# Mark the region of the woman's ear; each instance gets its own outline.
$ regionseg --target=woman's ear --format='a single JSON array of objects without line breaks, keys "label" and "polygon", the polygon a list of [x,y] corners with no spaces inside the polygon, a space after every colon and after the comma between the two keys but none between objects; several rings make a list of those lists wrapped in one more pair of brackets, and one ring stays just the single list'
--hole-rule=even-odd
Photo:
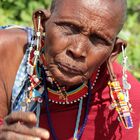
[{"label": "woman's ear", "polygon": [[38,25],[38,23],[39,25],[38,20],[39,15],[41,20],[41,25],[40,26],[41,32],[44,32],[45,30],[45,23],[49,18],[51,14],[49,10],[41,9],[36,10],[34,11],[32,16],[33,20],[34,27],[35,31],[37,31]]},{"label": "woman's ear", "polygon": [[127,42],[117,37],[115,41],[113,50],[110,56],[107,60],[106,62],[108,70],[110,76],[110,80],[113,81],[114,81],[115,78],[116,80],[116,76],[114,72],[113,65],[112,65],[115,60],[117,57],[122,51],[122,45],[123,45],[125,49],[127,45]]},{"label": "woman's ear", "polygon": [[118,56],[122,51],[122,45],[123,45],[125,49],[127,46],[127,42],[124,40],[118,37],[117,37],[114,44],[114,47],[109,59],[110,59],[111,62],[115,61]]}]

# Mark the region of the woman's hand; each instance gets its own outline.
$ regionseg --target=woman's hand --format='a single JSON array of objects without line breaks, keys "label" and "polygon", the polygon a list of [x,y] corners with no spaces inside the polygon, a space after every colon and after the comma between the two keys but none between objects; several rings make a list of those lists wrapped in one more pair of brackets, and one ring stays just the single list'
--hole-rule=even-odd
[{"label": "woman's hand", "polygon": [[36,118],[35,114],[30,112],[13,112],[4,119],[4,124],[0,126],[0,140],[42,140],[40,139],[48,140],[49,138],[49,132],[47,130],[40,128],[35,127],[37,119]]}]

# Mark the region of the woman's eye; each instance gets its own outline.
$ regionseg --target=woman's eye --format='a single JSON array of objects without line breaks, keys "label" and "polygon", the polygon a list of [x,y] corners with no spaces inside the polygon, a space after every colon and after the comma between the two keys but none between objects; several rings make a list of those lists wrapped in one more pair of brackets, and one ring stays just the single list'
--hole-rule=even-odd
[{"label": "woman's eye", "polygon": [[94,34],[90,36],[89,39],[92,43],[92,44],[96,44],[94,45],[99,44],[106,44],[107,43],[105,39],[99,36],[99,35]]},{"label": "woman's eye", "polygon": [[78,34],[80,31],[79,27],[75,26],[75,25],[68,23],[62,23],[57,25],[60,25],[58,26],[62,29],[62,33],[63,32],[67,35]]},{"label": "woman's eye", "polygon": [[64,29],[64,32],[72,34],[73,32],[74,34],[74,30],[72,26],[70,25],[71,26],[63,25],[65,26],[60,27]]},{"label": "woman's eye", "polygon": [[70,24],[62,26],[65,28],[68,33],[75,34],[77,34],[81,31],[78,29],[79,28],[74,25]]}]

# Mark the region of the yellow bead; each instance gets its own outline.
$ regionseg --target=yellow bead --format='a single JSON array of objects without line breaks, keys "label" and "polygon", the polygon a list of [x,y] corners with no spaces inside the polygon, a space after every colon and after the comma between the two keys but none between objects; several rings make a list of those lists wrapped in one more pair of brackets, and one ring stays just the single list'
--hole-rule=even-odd
[{"label": "yellow bead", "polygon": [[124,99],[124,94],[120,92],[119,94],[119,98],[122,102]]},{"label": "yellow bead", "polygon": [[28,97],[26,100],[26,103],[30,103],[31,101]]}]

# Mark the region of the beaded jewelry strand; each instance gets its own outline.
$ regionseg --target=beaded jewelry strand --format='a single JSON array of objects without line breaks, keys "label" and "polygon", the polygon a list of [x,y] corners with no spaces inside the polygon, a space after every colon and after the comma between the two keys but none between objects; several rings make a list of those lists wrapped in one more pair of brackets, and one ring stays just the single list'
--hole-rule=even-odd
[{"label": "beaded jewelry strand", "polygon": [[122,75],[123,89],[121,86],[119,82],[116,78],[116,76],[113,71],[113,69],[111,65],[112,64],[108,62],[108,69],[110,76],[111,81],[108,82],[108,83],[110,90],[110,95],[112,100],[112,104],[110,105],[110,109],[115,109],[117,112],[119,116],[118,115],[118,120],[122,122],[122,123],[126,129],[130,129],[133,128],[133,123],[131,115],[132,110],[131,105],[129,101],[129,96],[128,91],[131,87],[129,83],[127,81],[126,68],[126,64],[127,56],[125,54],[124,47],[122,44],[123,60],[123,77]]},{"label": "beaded jewelry strand", "polygon": [[[82,135],[88,119],[89,110],[90,106],[91,92],[92,94],[91,89],[91,83],[92,82],[88,81],[88,95],[86,107],[86,111],[83,123],[78,133],[79,122],[80,124],[80,119],[82,108],[83,99],[81,99],[79,106],[77,118],[75,130],[74,135],[74,140],[79,140]],[[50,113],[48,105],[49,104],[48,91],[46,83],[47,82],[46,78],[46,74],[42,66],[43,85],[44,83],[44,94],[43,94],[45,97],[46,105],[46,109],[48,121],[48,123],[52,136],[54,140],[57,140],[56,134],[54,129],[52,125],[52,121],[50,115]]]}]

